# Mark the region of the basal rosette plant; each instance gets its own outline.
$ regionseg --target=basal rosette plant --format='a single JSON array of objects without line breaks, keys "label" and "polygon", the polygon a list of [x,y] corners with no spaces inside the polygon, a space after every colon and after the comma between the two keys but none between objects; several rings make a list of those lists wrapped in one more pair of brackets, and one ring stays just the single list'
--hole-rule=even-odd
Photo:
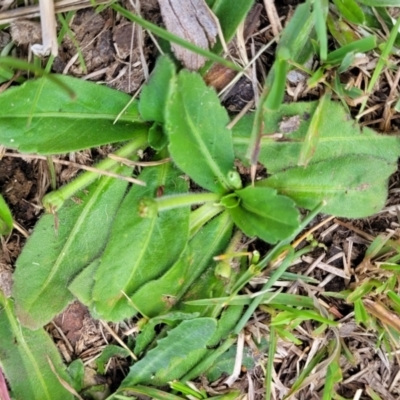
[{"label": "basal rosette plant", "polygon": [[[133,101],[116,122],[116,117],[131,99],[128,95],[62,75],[56,79],[75,93],[75,101],[52,80],[41,78],[8,90],[0,96],[1,145],[24,152],[54,155],[114,143],[119,159],[136,160],[139,152],[151,147],[154,164],[138,170],[113,159],[102,160],[96,167],[130,178],[135,174],[136,184],[87,171],[64,187],[45,196],[43,203],[48,213],[41,217],[16,264],[12,300],[0,296],[0,352],[7,350],[7,358],[0,358],[0,363],[17,398],[21,389],[32,398],[72,397],[67,387],[81,388],[66,372],[54,347],[50,345],[43,327],[76,298],[87,306],[93,317],[115,322],[141,315],[141,330],[131,349],[138,357],[118,390],[118,394],[143,391],[143,385],[162,386],[174,380],[185,382],[211,370],[234,344],[237,336],[259,304],[265,302],[284,311],[274,320],[274,329],[287,337],[282,326],[302,307],[309,317],[327,326],[335,326],[335,321],[314,311],[313,301],[305,296],[267,292],[285,271],[293,258],[299,255],[288,243],[320,212],[351,218],[365,217],[379,211],[386,199],[388,178],[396,170],[400,144],[398,137],[379,135],[368,128],[360,129],[342,106],[325,95],[318,101],[280,105],[280,78],[270,88],[277,98],[266,97],[255,113],[245,116],[231,130],[230,118],[213,89],[206,86],[200,74],[178,69],[167,55],[159,59],[139,101]],[[289,38],[296,36],[296,46],[309,35],[297,36],[293,26],[304,20],[307,33],[313,28],[307,7],[299,7],[293,22],[285,29],[272,76],[288,69],[288,55],[299,61],[304,58],[303,50],[292,52]],[[256,237],[274,246],[265,256],[253,254],[248,265],[245,260],[233,268],[230,263],[244,236]],[[239,295],[240,290],[266,267],[278,259],[282,260],[256,298]],[[251,168],[257,160],[268,172],[253,183],[245,184],[235,167],[237,160]],[[28,359],[24,366],[28,385],[19,387],[15,360]],[[12,223],[9,213],[4,212],[7,229]],[[102,356],[116,354],[117,349],[109,348]],[[13,347],[11,338],[25,345]],[[152,396],[161,396],[156,388]]]}]

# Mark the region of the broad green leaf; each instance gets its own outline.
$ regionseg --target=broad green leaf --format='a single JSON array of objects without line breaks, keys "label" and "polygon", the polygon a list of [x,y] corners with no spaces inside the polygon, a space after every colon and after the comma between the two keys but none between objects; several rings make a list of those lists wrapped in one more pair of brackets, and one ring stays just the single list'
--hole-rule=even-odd
[{"label": "broad green leaf", "polygon": [[230,129],[225,128],[229,121],[226,110],[221,106],[217,95],[213,89],[207,87],[199,75],[183,70],[179,75],[166,112],[166,123],[165,127],[169,137],[170,143],[169,147],[172,158],[179,168],[198,184],[204,188],[212,192],[222,193],[230,190],[231,186],[227,176],[234,166],[234,156]]},{"label": "broad green leaf", "polygon": [[94,316],[92,305],[93,301],[92,292],[94,285],[94,280],[95,274],[100,262],[100,258],[97,258],[92,262],[85,268],[76,276],[68,287],[68,290],[82,303],[91,309],[92,313],[92,316]]},{"label": "broad green leaf", "polygon": [[82,360],[83,359],[78,358],[73,361],[69,364],[67,368],[67,372],[71,378],[73,388],[78,392],[79,392],[83,389],[84,385],[85,366]]},{"label": "broad green leaf", "polygon": [[357,3],[355,0],[333,0],[333,2],[337,8],[340,14],[350,22],[356,24],[364,24],[365,20],[365,16],[363,11],[361,7]]},{"label": "broad green leaf", "polygon": [[210,222],[197,233],[180,256],[179,260],[160,277],[145,284],[132,296],[131,300],[140,310],[146,317],[154,317],[163,313],[174,306],[188,289],[212,263],[212,257],[218,254],[224,249],[231,234],[232,226],[232,222],[227,213],[223,213]]},{"label": "broad green leaf", "polygon": [[272,187],[294,200],[299,206],[309,209],[316,207],[324,199],[327,203],[323,210],[325,213],[348,218],[363,218],[376,213],[381,210],[385,203],[387,196],[387,185],[389,176],[396,171],[396,163],[368,155],[349,155],[311,164],[307,167],[292,168],[274,175],[257,183],[258,185]]},{"label": "broad green leaf", "polygon": [[223,347],[226,346],[226,340],[223,346],[217,346],[231,334],[241,316],[244,308],[235,306],[233,307],[229,307],[223,311],[219,319],[216,331],[210,338],[207,344],[207,348],[198,353],[197,361],[195,367],[188,371],[182,379],[185,381],[192,380],[205,373],[211,366],[215,364],[215,360],[220,356],[215,353],[224,354],[234,342],[230,342],[224,351]]},{"label": "broad green leaf", "polygon": [[175,324],[175,321],[180,321],[193,319],[199,317],[200,313],[194,313],[190,314],[177,311],[173,311],[166,314],[155,317],[148,320],[136,338],[135,343],[134,354],[140,356],[141,354],[153,340],[156,336],[156,326],[162,324]]},{"label": "broad green leaf", "polygon": [[234,192],[240,201],[240,203],[237,207],[229,208],[228,210],[236,225],[249,237],[258,237],[269,243],[275,243],[288,237],[299,227],[299,212],[295,206],[295,202],[288,197],[277,194],[277,190],[271,190],[265,187],[245,187],[247,188]]},{"label": "broad green leaf", "polygon": [[194,313],[190,314],[177,311],[173,311],[166,314],[149,319],[140,332],[137,336],[135,342],[134,354],[140,356],[141,354],[153,340],[156,335],[156,326],[162,324],[175,324],[175,321],[180,321],[193,319],[199,317],[200,313]]},{"label": "broad green leaf", "polygon": [[[67,286],[81,270],[98,256],[104,247],[110,231],[114,216],[125,193],[127,182],[109,177],[102,177],[85,191],[80,192],[73,200],[68,200],[55,216],[48,214],[43,216],[40,220],[17,261],[14,276],[13,296],[15,300],[18,317],[22,324],[31,328],[35,329],[47,323],[74,299]],[[125,167],[119,171],[131,171]]]},{"label": "broad green leaf", "polygon": [[328,14],[327,21],[327,26],[331,35],[332,35],[334,39],[338,42],[340,46],[344,46],[354,41],[360,39],[356,33],[346,22],[332,14]]},{"label": "broad green leaf", "polygon": [[12,231],[13,227],[13,220],[11,212],[8,206],[3,197],[3,196],[0,195],[0,235],[6,235],[10,233]]},{"label": "broad green leaf", "polygon": [[145,121],[155,121],[160,123],[164,122],[165,109],[171,92],[171,87],[175,79],[175,65],[168,56],[162,56],[158,58],[156,65],[148,82],[143,88],[140,95],[139,110],[142,117]]},{"label": "broad green leaf", "polygon": [[159,188],[163,188],[165,195],[184,193],[188,186],[175,168],[169,163],[156,167],[148,167],[140,174],[140,179],[147,183],[146,187],[134,186],[126,196],[115,218],[110,237],[95,275],[95,284],[93,289],[94,309],[103,319],[117,321],[134,315],[138,311],[129,299],[140,287],[149,281],[160,276],[176,261],[186,245],[188,237],[188,231],[190,208],[186,207],[164,211],[157,215],[145,218],[140,217],[137,207],[140,200],[147,197],[154,198]]},{"label": "broad green leaf", "polygon": [[127,387],[139,384],[163,385],[172,380],[178,379],[194,366],[193,359],[197,359],[197,353],[205,349],[208,341],[215,331],[217,326],[215,319],[209,318],[198,318],[196,319],[184,321],[168,333],[167,337],[160,340],[155,348],[148,352],[145,357],[136,363],[131,367],[128,375],[121,384],[120,390]]},{"label": "broad green leaf", "polygon": [[[12,301],[5,298],[0,290],[0,365],[10,385],[12,398],[16,400],[30,399],[35,400],[73,399],[72,395],[61,384],[58,377],[71,385],[70,379],[66,372],[57,349],[51,339],[43,329],[33,331],[21,326],[14,313]],[[51,365],[55,369],[53,373]]]},{"label": "broad green leaf", "polygon": [[[312,159],[312,163],[344,156],[355,155],[369,155],[381,158],[390,163],[396,162],[400,154],[400,138],[396,136],[381,135],[366,127],[360,128],[351,118],[342,106],[336,102],[330,102],[320,125],[318,142]],[[301,102],[299,103],[283,104],[276,113],[268,115],[268,119],[264,117],[264,129],[260,144],[259,162],[266,166],[268,173],[275,173],[297,165],[297,161],[313,116],[317,106],[317,102]],[[242,119],[234,128],[233,137],[236,156],[246,163],[246,150],[249,143],[253,120],[252,115]]]},{"label": "broad green leaf", "polygon": [[23,152],[46,154],[64,153],[127,140],[134,138],[137,130],[141,132],[146,128],[140,121],[136,101],[131,104],[116,123],[113,122],[130,100],[130,96],[124,93],[103,86],[62,75],[57,78],[76,93],[77,97],[73,100],[58,85],[46,78],[28,81],[19,87],[11,88],[0,94],[0,123],[2,127],[0,134],[0,144],[6,147],[17,149]]}]

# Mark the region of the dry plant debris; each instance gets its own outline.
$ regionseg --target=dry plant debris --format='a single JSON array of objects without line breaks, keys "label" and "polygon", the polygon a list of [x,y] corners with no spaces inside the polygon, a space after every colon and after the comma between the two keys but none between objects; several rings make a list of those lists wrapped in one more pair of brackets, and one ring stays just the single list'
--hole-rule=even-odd
[{"label": "dry plant debris", "polygon": [[[325,296],[324,292],[339,292],[348,288],[354,289],[365,280],[373,278],[380,280],[387,278],[379,269],[379,264],[394,253],[381,254],[379,259],[366,262],[364,256],[369,244],[380,234],[391,235],[391,240],[396,243],[400,240],[398,210],[400,206],[397,174],[391,179],[392,190],[386,207],[378,215],[359,221],[329,221],[312,234],[319,246],[316,250],[293,263],[289,270],[316,279],[317,284],[281,281],[275,285],[284,292],[295,294],[307,294],[323,310],[328,310],[336,316],[338,327],[329,329],[322,335],[318,335],[312,322],[306,321],[293,328],[293,334],[302,343],[297,345],[278,338],[274,362],[273,391],[277,399],[285,398],[296,380],[315,354],[325,349],[331,339],[339,341],[348,352],[348,357],[341,355],[339,361],[343,377],[336,392],[345,398],[367,399],[366,390],[370,388],[384,399],[392,400],[400,397],[398,348],[391,351],[378,344],[380,339],[377,334],[357,324],[351,307],[343,299]],[[53,71],[105,82],[110,86],[129,93],[136,93],[146,78],[147,62],[153,63],[154,49],[142,29],[108,10],[96,14],[91,7],[77,12],[69,24],[73,36],[64,36]],[[50,179],[44,162],[4,157],[0,164],[0,178],[1,192],[12,207],[17,222],[28,231],[32,228],[41,210],[40,201],[48,187]],[[93,368],[93,360],[107,343],[115,343],[115,339],[100,323],[92,319],[82,305],[74,303],[47,327],[67,363],[79,356]],[[287,1],[282,6],[265,0],[265,10],[258,3],[254,16],[247,24],[250,32],[230,44],[230,56],[244,65],[264,46],[277,38],[293,10]],[[361,124],[386,132],[397,131],[400,125],[399,115],[391,107],[399,94],[400,69],[385,67],[360,118]],[[245,329],[244,342],[251,351],[256,365],[252,370],[242,371],[239,377],[231,386],[248,393],[248,398],[262,399],[265,392],[264,377],[267,352],[259,352],[255,340],[270,339],[270,311],[267,306],[261,306]],[[224,97],[230,111],[239,111],[256,97],[273,56],[269,49],[254,62],[254,73],[249,73],[233,86],[229,94],[237,98],[229,104],[229,96]],[[25,239],[16,231],[8,237],[1,239],[0,270],[0,287],[6,294],[10,293],[12,267]],[[340,77],[351,88],[366,89],[380,55],[373,53],[357,61],[352,70]],[[310,88],[300,71],[287,85],[286,100],[295,102],[304,99],[309,100],[321,97],[324,81]],[[301,400],[320,399],[325,381],[326,363],[321,362],[311,373],[304,388],[300,388],[291,398]],[[12,39],[21,44],[30,44],[41,39],[34,23],[15,21],[11,28]],[[221,91],[233,80],[235,73],[227,77],[225,68],[216,66],[207,77],[207,81]],[[212,394],[221,394],[227,391],[225,378],[211,384],[203,376],[203,381],[196,383]],[[137,321],[133,320],[123,327],[113,326],[114,332],[124,341],[137,332]],[[211,26],[199,45],[206,48],[213,43],[218,32],[207,10],[203,12]],[[187,59],[175,47],[175,53],[190,69],[197,69],[205,62],[201,58]],[[298,119],[291,117],[281,123],[281,133],[287,133],[298,128]],[[166,10],[172,2],[160,2],[162,15],[167,28],[173,32],[170,16]],[[124,364],[114,359],[110,366],[111,376],[124,368]],[[363,99],[345,99],[354,114]],[[9,20],[17,13],[17,9],[0,13],[0,19]],[[255,292],[263,280],[262,276],[248,286],[249,293]],[[78,154],[83,164],[90,163],[87,156]],[[392,56],[392,66],[398,67],[399,59]],[[370,301],[379,303],[380,297],[371,295]],[[249,247],[259,250],[260,243],[256,242]],[[382,40],[388,40],[388,32],[382,32]],[[196,31],[185,36],[198,38]],[[393,8],[393,18],[398,17],[398,10]],[[55,7],[70,7],[59,2]],[[78,60],[81,51],[83,62]],[[143,11],[149,5],[142,4]]]}]

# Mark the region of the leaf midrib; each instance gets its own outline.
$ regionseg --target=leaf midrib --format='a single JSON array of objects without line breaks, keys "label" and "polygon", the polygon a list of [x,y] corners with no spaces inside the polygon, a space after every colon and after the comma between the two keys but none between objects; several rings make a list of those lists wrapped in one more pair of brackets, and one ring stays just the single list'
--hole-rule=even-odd
[{"label": "leaf midrib", "polygon": [[214,162],[213,158],[207,147],[205,146],[204,141],[201,140],[201,136],[200,132],[197,128],[188,111],[187,106],[185,102],[182,97],[182,102],[185,112],[186,119],[191,129],[194,138],[199,147],[200,151],[205,158],[211,170],[214,174],[218,181],[223,187],[227,191],[229,191],[230,187],[229,183],[225,175],[216,162]]},{"label": "leaf midrib", "polygon": [[103,177],[101,182],[96,189],[93,195],[86,204],[78,218],[67,240],[64,245],[60,250],[59,255],[54,263],[54,267],[50,273],[47,277],[41,288],[39,292],[29,303],[30,303],[28,307],[24,307],[26,311],[30,313],[34,305],[35,304],[39,304],[38,300],[43,294],[47,288],[52,282],[53,278],[60,269],[64,260],[66,259],[69,251],[72,245],[76,235],[79,231],[82,225],[85,221],[88,214],[92,209],[95,202],[96,202],[103,192],[104,186],[106,186],[112,178],[105,178]]},{"label": "leaf midrib", "polygon": [[[62,119],[71,119],[75,120],[80,119],[84,120],[89,119],[96,119],[109,120],[114,122],[117,117],[117,114],[94,113],[70,112],[64,112],[50,112],[40,113],[36,112],[33,116],[29,114],[23,114],[23,113],[16,115],[0,115],[0,120],[5,119],[23,119],[25,120],[29,118],[33,120],[41,118]],[[142,122],[139,116],[132,116],[126,115],[120,117],[116,123],[121,121],[128,122]]]}]

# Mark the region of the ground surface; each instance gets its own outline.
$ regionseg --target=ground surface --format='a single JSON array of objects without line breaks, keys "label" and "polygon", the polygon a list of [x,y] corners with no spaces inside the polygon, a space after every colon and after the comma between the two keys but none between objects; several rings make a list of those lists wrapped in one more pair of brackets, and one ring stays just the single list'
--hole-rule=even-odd
[{"label": "ground surface", "polygon": [[[64,40],[60,48],[60,55],[55,61],[53,68],[55,72],[64,73],[106,83],[112,87],[133,94],[137,92],[154,64],[156,53],[155,46],[148,36],[132,36],[132,25],[109,10],[96,15],[90,8],[78,12],[70,25],[84,57],[87,70],[83,70],[76,58],[76,45],[69,39]],[[382,233],[390,233],[400,227],[396,207],[399,203],[399,176],[395,173],[390,182],[390,195],[386,208],[376,216],[367,219],[353,221],[329,220],[314,232],[314,237],[322,245],[313,253],[305,256],[291,267],[291,271],[310,275],[318,280],[320,290],[336,292],[356,286],[357,276],[349,282],[339,275],[341,270],[346,269],[354,271],[363,259],[368,245],[374,237]],[[4,157],[0,164],[0,191],[10,206],[16,221],[21,227],[20,231],[14,230],[10,236],[1,238],[0,269],[0,287],[9,294],[15,262],[26,239],[42,212],[41,199],[51,186],[46,161]],[[396,354],[389,359],[376,346],[376,335],[360,328],[354,323],[352,308],[342,301],[330,301],[329,305],[342,324],[337,334],[354,355],[354,364],[342,359],[343,380],[338,391],[344,398],[353,398],[358,390],[370,386],[385,399],[390,400],[400,398],[400,372]],[[109,343],[116,342],[112,333],[100,323],[92,319],[85,308],[78,303],[74,303],[47,327],[67,363],[79,356],[90,365],[90,361]],[[289,387],[302,368],[309,351],[316,351],[326,344],[327,338],[317,338],[312,335],[313,324],[304,324],[297,330],[304,344],[301,349],[284,342],[279,343],[275,363],[277,391]],[[259,3],[248,21],[249,37],[253,35],[256,50],[271,39],[272,35],[263,5]],[[254,97],[253,84],[247,77],[237,83],[225,97],[225,104],[232,113],[240,111]],[[253,385],[255,398],[261,398],[264,390],[262,367],[257,367],[253,370],[244,372],[236,385],[246,391]],[[381,104],[381,108],[365,118],[364,123],[376,128],[381,128],[384,104],[391,86],[382,81],[381,92],[376,92],[377,104]],[[116,386],[121,379],[124,363],[114,359],[105,379],[93,373],[96,382]],[[318,98],[320,93],[318,88],[311,91],[294,84],[288,90],[287,101]],[[320,398],[318,394],[324,382],[324,376],[316,374],[312,386],[299,392],[297,399],[309,400]],[[267,335],[266,314],[259,310],[247,331],[259,336]],[[154,23],[161,23],[156,1],[142,1],[142,13]],[[278,12],[284,21],[292,12],[297,1],[277,2]],[[261,77],[271,64],[273,55],[272,49],[260,58],[257,73]],[[125,340],[134,326],[133,322],[129,325],[110,326],[114,334]],[[69,180],[76,171],[60,167],[57,172],[59,186]],[[90,163],[99,153],[80,155],[82,163]],[[21,40],[19,50],[23,55],[27,48],[25,41]],[[253,355],[260,363],[265,362],[266,354]],[[219,392],[225,389],[217,382],[213,388]],[[396,129],[396,118],[392,118],[390,129]],[[292,284],[290,291],[298,294],[299,288]],[[324,221],[326,217],[322,216],[311,225]],[[252,340],[249,334],[247,344],[252,347]],[[252,243],[253,248],[260,249],[259,244]],[[309,288],[300,288],[304,292]]]}]

